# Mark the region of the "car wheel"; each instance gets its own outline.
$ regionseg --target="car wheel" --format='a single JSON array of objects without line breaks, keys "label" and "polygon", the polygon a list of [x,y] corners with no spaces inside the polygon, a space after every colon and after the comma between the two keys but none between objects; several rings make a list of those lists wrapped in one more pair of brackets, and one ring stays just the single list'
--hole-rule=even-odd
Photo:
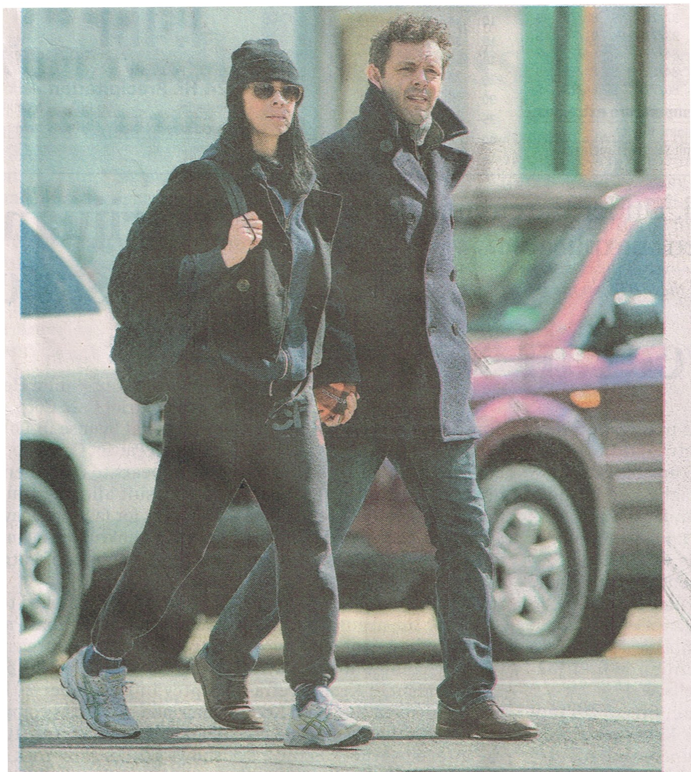
[{"label": "car wheel", "polygon": [[618,637],[626,622],[629,609],[629,605],[615,598],[605,597],[598,603],[590,605],[586,608],[585,617],[587,621],[587,626],[583,626],[569,646],[565,653],[566,656],[575,657],[590,657],[599,656],[612,647]]},{"label": "car wheel", "polygon": [[51,669],[56,663],[56,658],[69,643],[77,622],[82,590],[81,570],[78,545],[67,513],[59,497],[39,476],[27,470],[21,470],[20,491],[20,674],[22,678],[28,678]]},{"label": "car wheel", "polygon": [[555,657],[564,654],[582,625],[588,592],[588,567],[586,547],[580,522],[571,500],[557,481],[542,469],[531,465],[510,465],[490,474],[481,484],[490,523],[491,551],[495,566],[491,620],[496,656],[512,659],[531,659]]}]

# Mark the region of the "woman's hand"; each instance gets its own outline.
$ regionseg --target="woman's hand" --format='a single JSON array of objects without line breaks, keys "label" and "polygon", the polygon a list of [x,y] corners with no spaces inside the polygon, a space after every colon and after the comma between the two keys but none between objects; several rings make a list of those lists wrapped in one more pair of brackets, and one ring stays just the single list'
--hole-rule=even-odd
[{"label": "woman's hand", "polygon": [[232,267],[243,261],[250,250],[258,245],[262,238],[263,223],[254,211],[233,219],[229,231],[227,245],[220,251],[226,267]]}]

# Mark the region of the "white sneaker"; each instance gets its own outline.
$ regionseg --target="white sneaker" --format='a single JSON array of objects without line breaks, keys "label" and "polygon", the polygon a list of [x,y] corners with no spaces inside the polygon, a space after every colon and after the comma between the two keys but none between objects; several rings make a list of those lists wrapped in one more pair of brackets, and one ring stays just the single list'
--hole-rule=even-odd
[{"label": "white sneaker", "polygon": [[284,745],[290,747],[307,747],[311,746],[334,747],[354,746],[367,743],[374,736],[370,725],[353,719],[340,704],[334,700],[326,687],[317,687],[316,692],[316,700],[311,700],[299,713],[294,705],[291,709],[291,714],[284,740]]},{"label": "white sneaker", "polygon": [[126,669],[124,666],[111,670],[104,670],[94,678],[85,672],[83,664],[86,647],[83,647],[60,668],[60,680],[68,695],[78,701],[82,716],[88,725],[98,733],[107,737],[126,738],[139,736],[140,728],[128,709],[124,698]]}]

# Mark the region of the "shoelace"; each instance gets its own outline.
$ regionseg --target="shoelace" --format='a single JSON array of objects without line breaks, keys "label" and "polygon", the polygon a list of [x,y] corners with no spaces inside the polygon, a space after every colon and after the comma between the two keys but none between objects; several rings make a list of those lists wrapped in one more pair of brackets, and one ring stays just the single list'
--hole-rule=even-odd
[{"label": "shoelace", "polygon": [[497,709],[500,713],[505,714],[505,711],[497,704],[495,700],[490,699],[486,701],[488,705],[493,706]]},{"label": "shoelace", "polygon": [[118,677],[117,679],[109,679],[104,681],[104,690],[106,699],[104,704],[105,712],[111,716],[116,717],[126,716],[129,717],[129,712],[124,697],[128,686],[134,682],[125,680]]},{"label": "shoelace", "polygon": [[341,714],[351,718],[351,714],[352,708],[343,705],[336,700],[332,700],[328,702],[317,703],[325,707],[327,713],[334,714]]}]

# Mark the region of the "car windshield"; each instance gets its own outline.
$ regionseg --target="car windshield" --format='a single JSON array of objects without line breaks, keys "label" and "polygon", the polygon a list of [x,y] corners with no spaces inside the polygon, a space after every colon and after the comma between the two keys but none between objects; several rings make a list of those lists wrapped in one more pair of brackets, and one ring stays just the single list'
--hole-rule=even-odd
[{"label": "car windshield", "polygon": [[533,219],[516,224],[460,227],[455,232],[458,283],[468,310],[468,328],[470,333],[489,335],[508,335],[534,332],[544,326],[556,313],[584,262],[592,250],[612,207],[598,205],[574,225],[570,222]]}]

